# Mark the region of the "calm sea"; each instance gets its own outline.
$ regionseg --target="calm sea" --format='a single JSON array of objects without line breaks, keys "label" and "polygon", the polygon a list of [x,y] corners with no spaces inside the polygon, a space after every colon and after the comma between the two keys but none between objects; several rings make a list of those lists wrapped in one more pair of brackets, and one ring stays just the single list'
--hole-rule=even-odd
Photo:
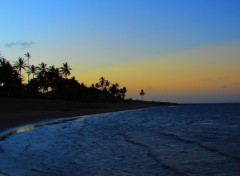
[{"label": "calm sea", "polygon": [[45,175],[66,176],[123,176],[175,176],[179,175],[190,176],[240,176],[240,104],[202,104],[200,105],[191,105],[171,107],[163,107],[96,115],[79,120],[75,120],[59,124],[52,125],[48,125],[18,134],[12,135],[0,141],[0,175],[35,176]]}]

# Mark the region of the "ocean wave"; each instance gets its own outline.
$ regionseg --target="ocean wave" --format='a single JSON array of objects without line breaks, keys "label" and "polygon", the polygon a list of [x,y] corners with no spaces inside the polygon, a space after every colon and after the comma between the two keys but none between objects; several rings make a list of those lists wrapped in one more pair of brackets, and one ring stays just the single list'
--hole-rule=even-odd
[{"label": "ocean wave", "polygon": [[183,142],[187,144],[195,144],[206,150],[211,152],[215,152],[219,154],[220,155],[227,157],[228,157],[235,160],[240,161],[240,158],[237,156],[232,155],[225,152],[223,152],[219,150],[208,146],[204,144],[199,141],[196,141],[189,139],[181,137],[173,133],[167,132],[162,131],[160,134],[161,135],[167,136],[175,139],[176,140]]},{"label": "ocean wave", "polygon": [[[222,108],[216,107],[219,111],[216,116],[216,110],[207,112],[205,107],[201,110],[201,106],[196,105],[197,111],[192,107],[167,108],[149,109],[144,110],[91,116],[93,118],[74,118],[30,126],[23,129],[13,130],[3,134],[0,143],[0,174],[17,175],[47,175],[104,175],[108,176],[131,175],[138,175],[151,176],[155,175],[168,176],[186,175],[189,176],[222,175],[226,176],[239,175],[240,171],[239,167],[240,161],[239,153],[240,143],[238,142],[240,129],[225,127],[238,122],[239,115],[227,117],[223,116]],[[208,122],[215,120],[217,125],[208,125]],[[218,119],[214,119],[217,115]]]},{"label": "ocean wave", "polygon": [[159,164],[164,168],[175,173],[179,175],[183,175],[187,176],[187,173],[182,172],[170,165],[162,161],[156,153],[151,147],[152,146],[149,146],[136,140],[137,139],[134,139],[128,135],[123,133],[118,133],[118,135],[122,136],[126,142],[127,142],[131,144],[136,145],[140,147],[144,147],[142,148],[146,149],[146,156],[153,159],[155,161]]}]

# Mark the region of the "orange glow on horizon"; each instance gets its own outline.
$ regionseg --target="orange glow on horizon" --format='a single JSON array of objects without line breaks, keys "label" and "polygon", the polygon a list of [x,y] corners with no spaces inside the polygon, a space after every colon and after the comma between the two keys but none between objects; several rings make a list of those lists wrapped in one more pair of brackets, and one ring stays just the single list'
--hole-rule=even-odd
[{"label": "orange glow on horizon", "polygon": [[[111,67],[99,68],[76,74],[78,80],[85,83],[89,86],[93,83],[99,82],[97,81],[102,75],[113,83],[118,82],[121,86],[125,86],[129,89],[127,94],[129,97],[138,95],[139,89],[152,90],[147,93],[153,96],[159,94],[185,94],[202,92],[208,94],[225,91],[232,92],[239,92],[239,85],[240,81],[239,78],[240,72],[239,68],[240,62],[236,57],[239,55],[236,52],[240,54],[240,49],[231,51],[232,47],[221,48],[223,47],[207,48],[179,53],[166,56],[162,56],[146,59],[141,59],[130,62],[113,65]],[[228,55],[229,61],[227,62],[220,59],[227,56],[222,53],[232,53],[232,55]]]}]

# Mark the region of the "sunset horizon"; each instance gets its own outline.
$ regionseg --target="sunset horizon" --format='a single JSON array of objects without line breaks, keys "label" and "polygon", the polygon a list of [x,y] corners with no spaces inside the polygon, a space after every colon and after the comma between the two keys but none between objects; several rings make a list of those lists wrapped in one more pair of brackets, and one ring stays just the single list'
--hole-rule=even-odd
[{"label": "sunset horizon", "polygon": [[75,76],[76,80],[89,86],[93,83],[98,82],[100,77],[117,82],[128,89],[126,98],[141,99],[139,92],[142,88],[145,92],[145,100],[152,101],[186,103],[225,103],[240,102],[240,58],[240,30],[239,11],[240,3],[236,1],[213,0],[209,1],[160,1],[153,0],[147,1],[93,1],[38,1],[17,0],[1,2],[2,11],[0,16],[1,26],[1,37],[0,48],[1,54],[12,63],[27,52],[31,54],[30,64],[38,66],[42,61],[49,66],[54,65],[59,68],[65,61],[71,66],[72,70],[70,77]]},{"label": "sunset horizon", "polygon": [[240,0],[5,0],[0,3],[0,118],[0,176],[23,176],[27,175],[40,176],[142,176],[237,176],[240,172],[240,20]]}]

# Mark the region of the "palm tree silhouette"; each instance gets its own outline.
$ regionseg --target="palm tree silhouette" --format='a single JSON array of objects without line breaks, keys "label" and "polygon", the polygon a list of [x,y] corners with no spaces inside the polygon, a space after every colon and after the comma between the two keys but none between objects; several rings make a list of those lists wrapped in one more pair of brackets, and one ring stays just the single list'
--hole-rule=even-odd
[{"label": "palm tree silhouette", "polygon": [[60,68],[56,68],[53,64],[53,66],[50,66],[48,70],[49,73],[51,73],[52,77],[57,78],[61,77],[61,73],[59,69]]},{"label": "palm tree silhouette", "polygon": [[28,52],[24,55],[27,57],[28,65],[28,70],[29,68],[28,73],[28,83],[29,81],[30,71],[29,73],[30,69],[29,61],[31,57],[31,56],[29,52]]},{"label": "palm tree silhouette", "polygon": [[103,91],[105,85],[105,81],[106,81],[104,77],[101,77],[99,80],[99,85]]},{"label": "palm tree silhouette", "polygon": [[110,94],[112,94],[115,98],[119,92],[119,88],[118,90],[119,86],[119,85],[117,82],[116,84],[112,84],[110,88],[109,89]]},{"label": "palm tree silhouette", "polygon": [[38,74],[44,75],[45,76],[48,70],[47,66],[48,65],[42,62],[41,65],[40,63],[38,67],[37,65]]},{"label": "palm tree silhouette", "polygon": [[105,83],[105,89],[108,90],[110,86],[111,82],[110,84],[110,81],[106,80]]},{"label": "palm tree silhouette", "polygon": [[97,89],[100,87],[98,83],[96,83],[95,86]]},{"label": "palm tree silhouette", "polygon": [[142,101],[143,99],[143,95],[144,97],[145,93],[143,89],[141,89],[140,92],[140,96],[142,96]]},{"label": "palm tree silhouette", "polygon": [[60,78],[61,76],[61,72],[60,74],[59,68],[55,68],[54,64],[53,66],[50,66],[47,73],[49,74],[47,74],[50,81],[52,81]]},{"label": "palm tree silhouette", "polygon": [[19,57],[17,61],[14,62],[14,68],[17,70],[20,77],[22,80],[22,69],[26,70],[24,69],[27,67],[26,62],[22,57]]},{"label": "palm tree silhouette", "polygon": [[38,77],[37,75],[39,83],[41,90],[42,88],[43,93],[47,91],[48,89],[47,78],[46,76],[48,71],[47,64],[46,64],[42,62],[37,68],[38,72]]},{"label": "palm tree silhouette", "polygon": [[27,71],[28,75],[32,74],[33,75],[33,79],[34,79],[34,75],[36,75],[37,71],[37,67],[36,67],[33,65],[32,64],[29,68],[28,73]]},{"label": "palm tree silhouette", "polygon": [[12,76],[16,70],[14,70],[14,69],[9,61],[8,61],[3,57],[1,57],[0,60],[0,85],[5,86],[3,85],[9,84],[7,83],[11,80]]},{"label": "palm tree silhouette", "polygon": [[56,77],[55,76],[56,69],[54,65],[52,66],[50,66],[48,70],[48,76],[50,80],[52,80]]},{"label": "palm tree silhouette", "polygon": [[55,76],[56,78],[60,78],[61,77],[61,73],[58,67],[57,69],[56,67],[55,72]]},{"label": "palm tree silhouette", "polygon": [[22,83],[21,82],[22,80],[19,75],[18,70],[17,70],[12,66],[10,62],[5,59],[4,57],[0,57],[0,87],[2,91],[0,92],[8,96],[14,96],[19,95],[20,91],[21,91],[21,87]]},{"label": "palm tree silhouette", "polygon": [[63,62],[63,67],[60,68],[60,71],[65,78],[67,78],[67,76],[71,74],[70,70],[72,70],[68,64],[67,63],[66,61],[64,64]]},{"label": "palm tree silhouette", "polygon": [[[21,57],[16,61],[12,64],[0,54],[0,96],[13,97],[45,97],[65,99],[77,99],[83,101],[120,101],[124,100],[127,90],[126,86],[121,88],[118,83],[112,84],[108,80],[103,77],[99,79],[98,83],[94,84],[90,87],[88,87],[83,83],[78,82],[75,77],[68,79],[68,77],[71,73],[71,69],[67,62],[63,63],[62,67],[58,68],[54,66],[47,67],[47,64],[43,63],[43,62],[37,66],[32,65],[28,64],[31,57],[30,53],[25,53],[25,59]],[[23,85],[22,81],[25,75],[22,70],[25,70],[28,75],[28,83]],[[140,93],[141,97],[145,94],[143,90],[140,90],[144,93]]]},{"label": "palm tree silhouette", "polygon": [[119,90],[119,91],[121,95],[123,100],[124,100],[126,95],[127,89],[128,88],[124,87],[123,88]]},{"label": "palm tree silhouette", "polygon": [[56,81],[55,80],[57,79],[55,74],[56,70],[55,66],[53,65],[54,66],[50,66],[47,73],[46,78],[47,76],[47,83],[48,81],[47,85],[51,87],[52,89],[53,90],[55,86],[54,84]]}]

